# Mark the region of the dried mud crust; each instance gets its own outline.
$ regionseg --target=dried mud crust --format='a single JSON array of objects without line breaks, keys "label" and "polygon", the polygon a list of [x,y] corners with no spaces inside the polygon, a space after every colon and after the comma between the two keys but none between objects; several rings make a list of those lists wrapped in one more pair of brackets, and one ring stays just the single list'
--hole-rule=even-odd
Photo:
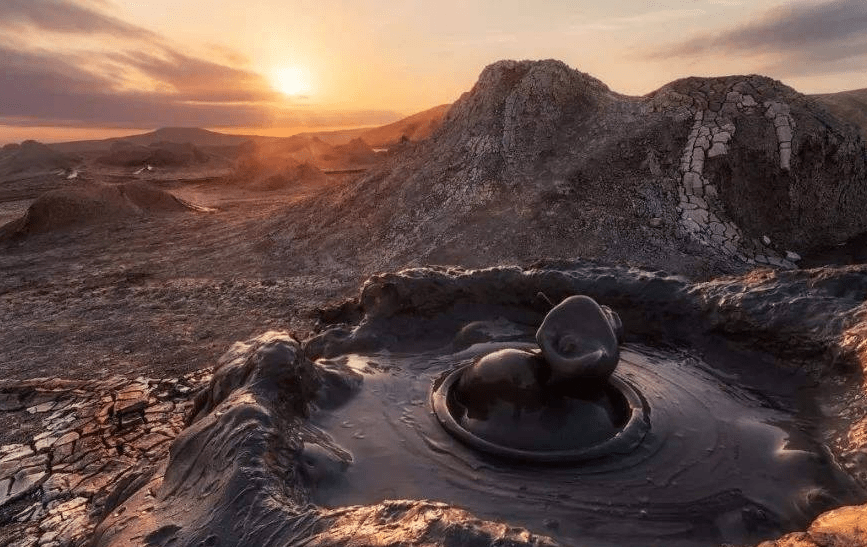
[{"label": "dried mud crust", "polygon": [[[535,269],[499,268],[479,271],[419,269],[371,277],[358,298],[322,311],[320,333],[300,343],[286,333],[270,332],[230,348],[213,369],[173,380],[134,379],[81,382],[47,381],[6,382],[0,388],[0,405],[35,416],[40,422],[17,442],[0,448],[5,501],[0,506],[3,546],[70,545],[166,545],[171,544],[292,545],[552,545],[552,540],[526,530],[483,520],[445,504],[409,500],[384,502],[376,505],[326,509],[309,504],[309,481],[298,460],[306,445],[324,442],[304,427],[308,406],[329,374],[310,358],[385,347],[396,349],[413,332],[401,332],[408,316],[416,317],[416,328],[456,333],[461,324],[436,323],[442,312],[456,308],[462,321],[516,313],[526,318],[546,311],[535,295],[541,290],[552,299],[580,291],[622,311],[626,333],[636,341],[651,339],[699,345],[702,339],[720,337],[740,346],[757,347],[823,380],[857,386],[864,363],[864,297],[867,290],[867,269],[855,267],[794,272],[766,271],[699,284],[653,272],[582,263]],[[858,523],[867,516],[866,506],[841,508],[820,516],[809,530],[765,545],[784,546],[857,545],[865,539]],[[863,433],[867,409],[862,398],[850,400],[840,439],[825,439],[858,479],[866,464],[857,457],[867,449],[867,437]],[[832,406],[838,402],[828,398],[820,403]]]},{"label": "dried mud crust", "polygon": [[102,381],[68,381],[52,379],[0,383],[0,418],[7,426],[9,414],[24,414],[31,418],[18,432],[16,442],[0,446],[0,545],[86,545],[100,516],[112,511],[123,491],[144,484],[167,454],[170,443],[183,427],[185,415],[192,405],[192,395],[210,379],[210,371],[203,370],[180,378],[166,380],[116,377]]}]

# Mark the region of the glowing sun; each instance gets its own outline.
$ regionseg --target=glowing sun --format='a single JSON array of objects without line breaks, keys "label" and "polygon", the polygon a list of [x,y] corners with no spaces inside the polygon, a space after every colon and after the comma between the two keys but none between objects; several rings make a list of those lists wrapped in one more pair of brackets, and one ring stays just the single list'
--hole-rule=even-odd
[{"label": "glowing sun", "polygon": [[306,94],[311,91],[311,87],[310,82],[304,70],[298,67],[285,67],[276,69],[272,73],[272,85],[278,91],[288,96],[294,96]]}]

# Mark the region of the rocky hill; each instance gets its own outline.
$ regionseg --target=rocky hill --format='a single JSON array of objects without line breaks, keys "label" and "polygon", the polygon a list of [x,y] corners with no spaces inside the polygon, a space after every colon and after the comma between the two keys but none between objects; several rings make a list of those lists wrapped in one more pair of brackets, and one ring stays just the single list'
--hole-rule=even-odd
[{"label": "rocky hill", "polygon": [[867,149],[858,131],[830,114],[819,102],[762,75],[682,79],[641,98],[613,93],[605,84],[558,61],[502,61],[486,67],[475,86],[451,107],[438,130],[426,141],[406,147],[389,162],[339,193],[310,202],[300,223],[294,213],[271,228],[293,232],[293,246],[303,241],[309,250],[369,262],[374,268],[426,262],[457,263],[472,266],[525,262],[544,257],[566,258],[591,257],[700,275],[742,270],[757,264],[792,267],[802,253],[867,232]]},{"label": "rocky hill", "polygon": [[842,119],[854,124],[859,127],[863,137],[867,140],[867,88],[828,94],[815,95],[816,100],[825,105],[833,114]]}]

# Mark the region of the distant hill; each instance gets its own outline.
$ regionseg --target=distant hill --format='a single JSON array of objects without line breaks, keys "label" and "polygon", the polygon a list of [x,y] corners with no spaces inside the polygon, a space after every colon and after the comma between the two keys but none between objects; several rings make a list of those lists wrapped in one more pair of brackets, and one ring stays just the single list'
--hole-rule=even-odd
[{"label": "distant hill", "polygon": [[321,186],[327,183],[327,177],[321,170],[314,166],[306,163],[302,163],[294,166],[286,167],[276,170],[261,177],[255,177],[249,178],[245,188],[251,190],[262,192],[280,190],[288,188],[307,186]]},{"label": "distant hill", "polygon": [[377,155],[369,144],[363,138],[356,138],[346,144],[338,146],[334,148],[334,153],[336,157],[341,158],[350,165],[357,165],[372,164],[377,162]]},{"label": "distant hill", "polygon": [[19,145],[13,144],[5,146],[0,151],[0,176],[6,176],[25,172],[48,171],[58,169],[66,169],[72,167],[78,163],[78,159],[69,155],[63,154],[37,141],[28,140]]},{"label": "distant hill", "polygon": [[289,144],[300,141],[306,142],[312,138],[331,146],[345,145],[356,139],[361,138],[373,148],[386,148],[398,142],[404,137],[412,141],[418,141],[427,138],[441,123],[444,116],[450,105],[441,105],[384,126],[339,130],[301,133],[288,137],[276,137],[228,134],[197,128],[169,127],[142,134],[98,140],[75,141],[48,145],[55,151],[64,154],[78,154],[108,151],[115,144],[120,142],[145,147],[161,143],[188,143],[198,147],[233,147],[248,142],[276,144],[286,140]]},{"label": "distant hill", "polygon": [[237,145],[250,140],[250,136],[242,135],[225,134],[199,128],[190,128],[170,127],[159,129],[155,131],[141,135],[125,138],[124,140],[138,145],[149,146],[160,143],[189,143],[199,147],[206,146],[230,146]]},{"label": "distant hill", "polygon": [[814,95],[813,97],[826,106],[837,117],[859,127],[862,134],[867,141],[867,88],[828,94]]},{"label": "distant hill", "polygon": [[126,141],[120,141],[112,144],[108,152],[97,159],[100,164],[127,167],[150,165],[156,167],[178,167],[208,162],[209,157],[196,146],[187,142],[182,143],[166,141],[161,141],[144,146]]},{"label": "distant hill", "polygon": [[387,148],[397,143],[404,137],[412,141],[424,140],[434,132],[442,123],[443,119],[451,104],[443,104],[413,115],[393,123],[365,131],[359,136],[373,148]]},{"label": "distant hill", "polygon": [[244,148],[243,153],[239,154],[236,163],[239,174],[243,177],[261,177],[281,171],[299,164],[308,164],[324,170],[339,170],[365,168],[379,162],[382,158],[363,140],[359,138],[354,139],[345,144],[333,146],[313,134],[302,134],[270,141],[255,142]]},{"label": "distant hill", "polygon": [[338,146],[348,143],[354,139],[358,138],[364,133],[375,128],[369,127],[337,130],[310,132],[304,132],[287,138],[289,139],[301,137],[314,137],[332,146]]},{"label": "distant hill", "polygon": [[98,140],[78,141],[63,143],[51,144],[50,147],[58,152],[78,154],[82,153],[109,150],[113,144],[121,142],[139,146],[149,146],[161,143],[188,143],[200,147],[223,146],[236,146],[253,139],[263,139],[268,137],[253,137],[245,135],[234,135],[221,133],[199,128],[171,128],[162,128],[151,132],[138,135]]}]

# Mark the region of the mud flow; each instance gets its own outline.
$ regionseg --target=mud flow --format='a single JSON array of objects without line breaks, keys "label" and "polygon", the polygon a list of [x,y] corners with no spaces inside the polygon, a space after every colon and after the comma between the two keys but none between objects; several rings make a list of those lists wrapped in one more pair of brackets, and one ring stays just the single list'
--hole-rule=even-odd
[{"label": "mud flow", "polygon": [[363,378],[360,390],[339,407],[315,412],[308,435],[311,440],[302,459],[315,503],[329,507],[375,503],[388,499],[429,499],[457,505],[485,518],[508,521],[573,545],[703,545],[727,542],[753,542],[805,527],[822,511],[861,499],[865,496],[810,433],[814,423],[809,405],[803,402],[803,378],[757,366],[747,358],[711,358],[712,365],[687,351],[624,344],[616,377],[634,387],[647,407],[650,426],[640,443],[630,451],[572,464],[519,463],[483,454],[451,437],[440,425],[430,406],[432,390],[452,371],[498,349],[533,347],[530,334],[514,336],[522,328],[513,324],[489,340],[462,350],[429,351],[413,355],[383,352],[340,356],[325,365],[344,368],[346,375]]}]

